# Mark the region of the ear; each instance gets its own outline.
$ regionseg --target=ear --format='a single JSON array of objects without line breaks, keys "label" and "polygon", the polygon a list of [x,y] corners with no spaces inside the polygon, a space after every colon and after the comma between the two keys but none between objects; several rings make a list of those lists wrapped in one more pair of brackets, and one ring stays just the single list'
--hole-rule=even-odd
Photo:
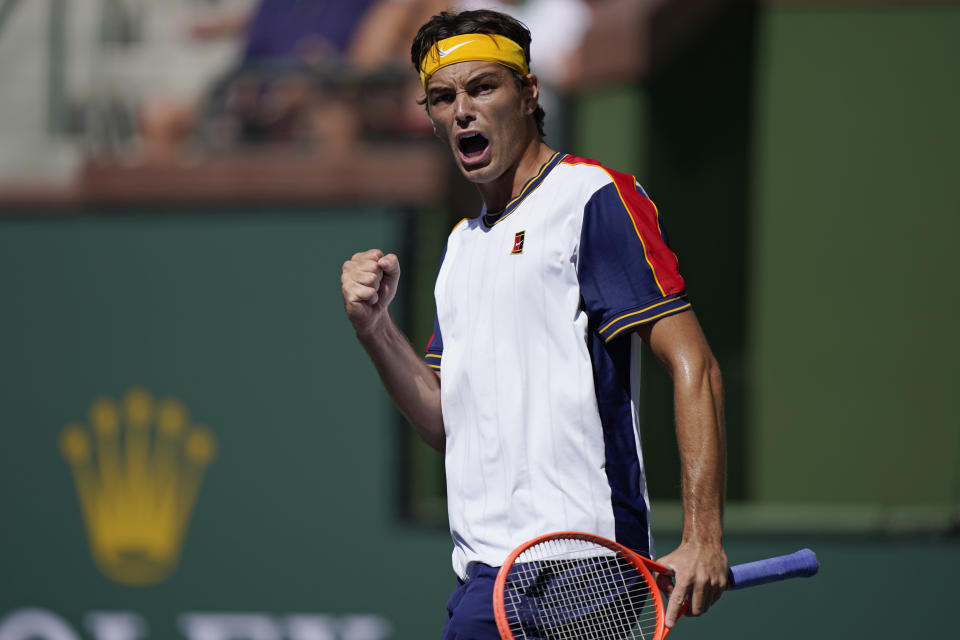
[{"label": "ear", "polygon": [[430,112],[429,104],[426,103],[426,97],[424,97],[423,100],[424,107],[426,114],[430,120],[434,136],[438,138],[438,139],[442,139],[436,122]]},{"label": "ear", "polygon": [[536,74],[530,73],[524,77],[527,81],[522,90],[523,107],[525,115],[531,115],[535,112],[539,102],[539,81]]}]

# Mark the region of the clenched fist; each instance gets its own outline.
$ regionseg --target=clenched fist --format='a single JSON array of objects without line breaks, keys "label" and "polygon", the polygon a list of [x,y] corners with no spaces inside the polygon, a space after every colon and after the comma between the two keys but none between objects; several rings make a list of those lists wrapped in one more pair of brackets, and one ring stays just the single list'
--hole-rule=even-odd
[{"label": "clenched fist", "polygon": [[396,293],[400,272],[399,261],[395,254],[385,254],[377,248],[354,254],[354,256],[343,264],[341,280],[345,309],[347,315],[358,334],[375,332],[388,315],[387,310]]}]

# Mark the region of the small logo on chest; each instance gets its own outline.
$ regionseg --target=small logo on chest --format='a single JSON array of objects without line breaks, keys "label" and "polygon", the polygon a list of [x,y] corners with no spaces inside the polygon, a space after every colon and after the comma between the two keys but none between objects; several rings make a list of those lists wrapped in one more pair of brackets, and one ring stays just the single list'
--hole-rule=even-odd
[{"label": "small logo on chest", "polygon": [[525,231],[522,230],[515,233],[515,236],[512,251],[511,249],[511,254],[514,255],[522,253],[524,245]]}]

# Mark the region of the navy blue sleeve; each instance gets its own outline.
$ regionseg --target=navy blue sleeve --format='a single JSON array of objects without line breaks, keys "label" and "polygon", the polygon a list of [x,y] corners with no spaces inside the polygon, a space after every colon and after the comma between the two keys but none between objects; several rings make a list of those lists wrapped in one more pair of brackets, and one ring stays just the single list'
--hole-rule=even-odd
[{"label": "navy blue sleeve", "polygon": [[582,298],[592,327],[605,342],[633,328],[691,307],[685,293],[685,284],[679,273],[676,256],[669,247],[666,236],[661,227],[658,211],[631,175],[608,171],[614,181],[595,192],[585,206],[578,262],[578,271]]},{"label": "navy blue sleeve", "polygon": [[[438,315],[435,315],[433,331],[426,348],[425,361],[427,365],[436,370],[440,370],[443,348],[443,342]],[[440,260],[440,266],[441,268],[446,254],[446,246]]]},{"label": "navy blue sleeve", "polygon": [[439,325],[439,320],[435,316],[434,329],[426,349],[425,361],[432,369],[440,370],[443,348],[443,343],[442,336]]}]

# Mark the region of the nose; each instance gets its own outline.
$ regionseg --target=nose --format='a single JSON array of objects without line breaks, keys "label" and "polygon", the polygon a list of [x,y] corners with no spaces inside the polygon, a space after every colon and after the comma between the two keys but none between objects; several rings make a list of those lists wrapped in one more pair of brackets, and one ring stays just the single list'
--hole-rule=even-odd
[{"label": "nose", "polygon": [[455,105],[455,116],[458,126],[465,129],[470,123],[476,119],[474,113],[472,99],[466,91],[461,91],[457,93]]}]

